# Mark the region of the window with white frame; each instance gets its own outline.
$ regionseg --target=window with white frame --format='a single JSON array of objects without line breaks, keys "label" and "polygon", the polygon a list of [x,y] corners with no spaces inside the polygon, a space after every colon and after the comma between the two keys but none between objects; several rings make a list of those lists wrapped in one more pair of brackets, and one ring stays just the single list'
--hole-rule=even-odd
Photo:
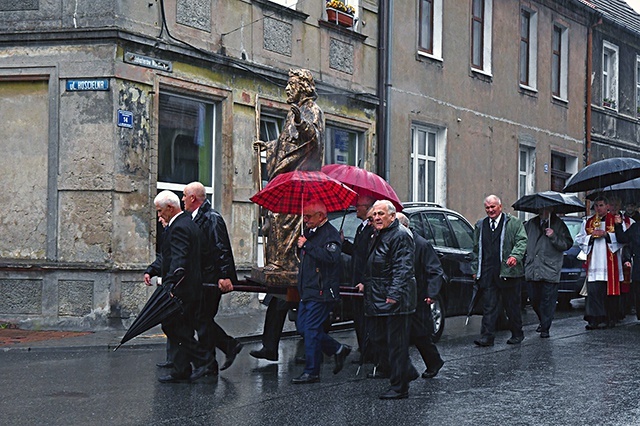
[{"label": "window with white frame", "polygon": [[[183,189],[189,182],[198,181],[204,185],[207,196],[214,205],[213,197],[215,181],[215,151],[217,107],[215,103],[180,94],[165,91],[161,91],[159,96],[158,139],[158,164],[157,191],[170,190],[176,193],[181,199]],[[161,239],[163,228],[158,221],[156,246]]]},{"label": "window with white frame", "polygon": [[419,8],[419,41],[418,45],[419,53],[442,60],[442,6],[443,0],[418,0]]},{"label": "window with white frame", "polygon": [[492,0],[472,0],[471,27],[471,66],[473,70],[480,71],[487,74],[491,74],[491,57],[492,35]]},{"label": "window with white frame", "polygon": [[538,16],[536,12],[528,9],[522,9],[520,16],[520,62],[519,66],[520,72],[520,84],[528,88],[536,89],[537,73],[537,22]]},{"label": "window with white frame", "polygon": [[364,136],[363,132],[359,132],[331,125],[326,125],[325,130],[325,164],[345,164],[363,167],[364,163],[363,153],[364,155]]},{"label": "window with white frame", "polygon": [[181,192],[185,185],[193,181],[200,181],[205,187],[207,194],[212,194],[214,186],[214,144],[216,129],[216,104],[214,103],[178,94],[162,91],[159,98],[158,157],[158,170],[157,187],[160,191],[166,189]]},{"label": "window with white frame", "polygon": [[618,97],[618,46],[617,46],[604,40],[603,45],[602,70],[602,100],[603,106],[608,107],[613,109],[617,109]]},{"label": "window with white frame", "polygon": [[412,143],[410,175],[410,188],[409,192],[411,201],[441,203],[444,198],[445,178],[444,168],[445,166],[445,130],[437,128],[419,125],[413,125],[411,129]]},{"label": "window with white frame", "polygon": [[[519,152],[518,190],[518,199],[525,195],[532,194],[534,191],[535,173],[534,175],[535,165],[534,149],[532,147],[521,145]],[[519,218],[523,220],[526,218],[525,212],[519,212]]]},{"label": "window with white frame", "polygon": [[551,157],[551,165],[550,169],[551,173],[551,182],[550,189],[554,191],[562,192],[567,181],[577,170],[578,161],[577,157],[565,155],[566,154],[552,152]]},{"label": "window with white frame", "polygon": [[636,57],[636,109],[638,116],[640,116],[640,55]]},{"label": "window with white frame", "polygon": [[568,96],[568,29],[560,25],[556,24],[553,26],[552,45],[552,80],[552,95],[563,100],[567,100]]}]

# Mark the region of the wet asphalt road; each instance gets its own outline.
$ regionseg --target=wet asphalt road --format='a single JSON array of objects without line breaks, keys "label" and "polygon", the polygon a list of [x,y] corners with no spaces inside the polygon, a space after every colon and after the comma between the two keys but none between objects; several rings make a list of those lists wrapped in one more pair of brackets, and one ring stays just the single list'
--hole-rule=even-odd
[{"label": "wet asphalt road", "polygon": [[[520,345],[505,345],[510,332],[498,332],[494,348],[479,348],[472,345],[479,329],[480,317],[473,317],[469,325],[464,326],[464,318],[447,318],[447,330],[438,347],[447,363],[435,379],[412,382],[409,399],[397,401],[380,401],[377,396],[386,389],[386,380],[365,379],[364,370],[356,377],[357,365],[348,364],[340,374],[332,375],[333,360],[324,363],[320,383],[309,385],[292,385],[288,382],[303,369],[293,362],[299,339],[286,339],[281,343],[280,362],[272,363],[251,358],[248,351],[259,347],[258,342],[248,342],[233,366],[217,378],[206,377],[193,384],[160,384],[155,378],[161,373],[154,364],[164,358],[164,348],[158,345],[147,347],[123,347],[114,353],[103,348],[67,350],[6,351],[0,353],[0,423],[6,425],[298,425],[640,425],[640,322],[631,317],[614,329],[585,331],[580,308],[561,313],[551,329],[551,339],[540,339],[534,330],[537,325],[529,307],[525,322],[525,341]],[[355,337],[351,330],[333,334],[339,341],[354,345]],[[412,359],[420,372],[424,368],[417,352],[412,350]]]}]

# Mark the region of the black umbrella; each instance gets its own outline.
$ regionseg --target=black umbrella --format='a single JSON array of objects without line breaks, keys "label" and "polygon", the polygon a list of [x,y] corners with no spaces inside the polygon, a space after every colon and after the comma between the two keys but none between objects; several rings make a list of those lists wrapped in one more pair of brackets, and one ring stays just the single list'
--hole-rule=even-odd
[{"label": "black umbrella", "polygon": [[174,296],[163,286],[158,286],[137,317],[114,350],[115,351],[123,344],[144,332],[154,327],[177,313],[182,312],[182,305],[180,300]]},{"label": "black umbrella", "polygon": [[599,190],[594,191],[587,195],[587,198],[592,201],[600,195],[609,196],[617,196],[624,204],[631,201],[637,203],[640,199],[640,177],[623,183],[607,186]]},{"label": "black umbrella", "polygon": [[616,157],[598,161],[587,166],[578,172],[569,179],[562,192],[578,192],[601,188],[623,182],[640,177],[640,160],[634,158]]},{"label": "black umbrella", "polygon": [[574,195],[563,194],[555,191],[546,191],[538,193],[526,195],[517,200],[512,206],[516,210],[534,213],[538,213],[541,209],[548,208],[553,208],[553,212],[566,214],[567,213],[580,212],[585,210],[585,205],[579,198]]},{"label": "black umbrella", "polygon": [[467,317],[464,325],[468,325],[470,318],[475,310],[477,305],[478,301],[482,299],[483,291],[480,287],[479,283],[477,280],[474,282],[472,296],[468,308]]}]

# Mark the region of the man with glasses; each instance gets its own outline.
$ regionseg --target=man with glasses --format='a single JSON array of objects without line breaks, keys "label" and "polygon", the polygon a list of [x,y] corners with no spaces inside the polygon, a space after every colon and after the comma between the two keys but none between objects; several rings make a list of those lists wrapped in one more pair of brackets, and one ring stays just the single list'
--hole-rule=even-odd
[{"label": "man with glasses", "polygon": [[298,274],[298,289],[300,296],[297,320],[297,327],[304,340],[305,352],[305,368],[302,374],[292,380],[292,384],[304,384],[319,382],[322,353],[334,356],[336,362],[332,373],[336,374],[342,370],[346,358],[351,351],[351,347],[339,343],[325,332],[323,326],[339,296],[339,281],[341,245],[339,232],[328,222],[326,206],[320,201],[311,201],[304,205],[303,216],[305,227],[303,235],[298,238],[297,246],[300,251],[300,264]]}]

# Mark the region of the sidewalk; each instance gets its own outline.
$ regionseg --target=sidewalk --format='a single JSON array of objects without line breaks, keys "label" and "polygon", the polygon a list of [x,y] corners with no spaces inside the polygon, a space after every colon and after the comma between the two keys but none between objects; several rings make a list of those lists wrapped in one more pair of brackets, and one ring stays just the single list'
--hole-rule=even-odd
[{"label": "sidewalk", "polygon": [[[6,328],[0,328],[0,351],[19,350],[29,351],[45,349],[49,350],[56,349],[64,350],[90,348],[101,348],[112,350],[118,345],[126,330],[105,330],[90,332],[57,331],[37,330],[22,330],[10,326]],[[230,335],[244,342],[259,340],[262,332],[265,311],[259,310],[251,313],[235,316],[221,316],[216,318],[216,322]],[[126,343],[122,346],[142,346],[165,345],[166,339],[160,327],[159,325]],[[295,331],[295,325],[288,320],[285,324],[285,333]]]}]

